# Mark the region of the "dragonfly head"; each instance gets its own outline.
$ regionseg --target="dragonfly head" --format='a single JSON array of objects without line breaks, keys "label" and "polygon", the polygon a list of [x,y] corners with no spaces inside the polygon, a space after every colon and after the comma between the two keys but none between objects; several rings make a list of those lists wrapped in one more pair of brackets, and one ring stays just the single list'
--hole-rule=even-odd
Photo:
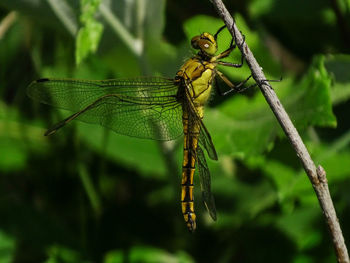
[{"label": "dragonfly head", "polygon": [[208,33],[202,33],[201,35],[193,37],[191,41],[191,44],[194,49],[199,49],[200,51],[201,52],[208,56],[214,56],[217,51],[217,44],[216,40],[213,35],[212,35]]}]

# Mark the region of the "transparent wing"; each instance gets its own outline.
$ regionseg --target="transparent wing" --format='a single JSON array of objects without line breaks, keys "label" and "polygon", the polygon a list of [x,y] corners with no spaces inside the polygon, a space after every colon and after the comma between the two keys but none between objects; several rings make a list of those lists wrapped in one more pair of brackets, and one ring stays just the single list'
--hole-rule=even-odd
[{"label": "transparent wing", "polygon": [[187,111],[190,115],[190,120],[192,120],[194,126],[196,126],[196,124],[199,124],[200,128],[199,140],[199,144],[200,144],[205,148],[207,152],[209,157],[213,160],[218,160],[217,152],[213,143],[210,135],[208,131],[200,117],[199,117],[197,112],[188,92],[187,90],[186,93],[186,100],[187,104],[183,106],[187,106]]},{"label": "transparent wing", "polygon": [[142,77],[133,79],[120,79],[96,81],[92,80],[56,79],[41,79],[33,82],[28,88],[27,93],[32,98],[46,104],[76,112],[50,129],[47,134],[52,133],[70,121],[76,119],[90,123],[97,123],[109,128],[118,133],[134,137],[163,140],[171,140],[176,138],[183,134],[182,119],[182,109],[181,102],[177,102],[177,96],[178,87],[174,85],[173,80],[159,77]]},{"label": "transparent wing", "polygon": [[200,146],[198,146],[196,151],[197,155],[197,163],[198,171],[200,182],[201,190],[202,194],[202,198],[206,208],[213,220],[216,221],[216,210],[214,197],[211,192],[211,181],[210,174],[205,157],[203,151]]},{"label": "transparent wing", "polygon": [[210,135],[203,122],[201,120],[201,125],[199,139],[199,144],[203,146],[206,150],[208,154],[209,157],[213,160],[218,160],[218,156],[217,155],[216,150],[213,143]]}]

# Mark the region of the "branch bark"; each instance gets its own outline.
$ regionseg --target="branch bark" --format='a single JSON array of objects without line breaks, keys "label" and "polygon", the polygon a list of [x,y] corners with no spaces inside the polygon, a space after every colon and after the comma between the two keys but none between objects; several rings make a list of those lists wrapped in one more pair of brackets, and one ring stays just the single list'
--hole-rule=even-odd
[{"label": "branch bark", "polygon": [[303,166],[316,194],[330,232],[335,249],[338,262],[341,263],[350,263],[348,253],[337,216],[334,207],[330,194],[326,177],[326,173],[321,166],[316,167],[300,136],[282,105],[273,89],[267,81],[262,69],[256,60],[248,46],[244,40],[242,35],[230,14],[224,5],[221,0],[210,0],[215,7],[220,17],[222,18],[233,37],[235,37],[236,43],[251,70],[254,79],[258,85],[265,98],[293,147]]}]

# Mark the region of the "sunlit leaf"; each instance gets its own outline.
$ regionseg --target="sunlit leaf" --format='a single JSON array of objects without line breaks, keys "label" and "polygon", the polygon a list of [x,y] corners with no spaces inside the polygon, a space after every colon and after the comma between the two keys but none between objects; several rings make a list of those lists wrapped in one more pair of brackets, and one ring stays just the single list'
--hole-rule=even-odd
[{"label": "sunlit leaf", "polygon": [[127,253],[120,250],[111,251],[106,254],[105,258],[104,263],[120,263],[124,262],[126,257],[130,263],[142,262],[149,263],[153,262],[166,263],[190,263],[194,262],[192,258],[186,253],[182,251],[180,251],[175,254],[171,254],[165,250],[153,247],[139,246],[132,247]]},{"label": "sunlit leaf", "polygon": [[292,119],[297,127],[305,127],[310,124],[320,126],[336,127],[336,119],[332,111],[331,92],[330,88],[331,84],[331,78],[324,66],[324,56],[316,56],[312,64],[307,73],[301,81],[299,85],[290,85],[289,90],[290,94],[285,94],[285,98],[283,98],[282,102],[286,108]]},{"label": "sunlit leaf", "polygon": [[341,55],[327,56],[325,59],[325,67],[333,79],[333,83],[331,91],[332,97],[332,103],[337,104],[344,102],[350,98],[350,76],[349,72],[350,66],[350,55],[343,54]]},{"label": "sunlit leaf", "polygon": [[1,147],[0,156],[0,171],[11,171],[20,170],[24,168],[26,163],[27,157],[27,153],[24,148],[22,143],[19,141],[7,139],[0,138],[0,149]]},{"label": "sunlit leaf", "polygon": [[0,231],[0,262],[3,263],[9,263],[13,262],[14,258],[15,246],[15,240],[9,235],[2,231]]},{"label": "sunlit leaf", "polygon": [[81,61],[88,56],[89,53],[93,53],[97,50],[99,42],[101,38],[103,30],[103,25],[94,18],[96,12],[97,12],[99,5],[101,1],[99,0],[81,0],[81,11],[80,20],[83,25],[83,27],[79,30],[76,42],[76,61],[79,65]]},{"label": "sunlit leaf", "polygon": [[47,263],[62,263],[60,262],[69,263],[87,263],[87,261],[82,260],[81,257],[78,252],[68,248],[58,245],[52,245],[48,250],[48,259],[44,262]]}]

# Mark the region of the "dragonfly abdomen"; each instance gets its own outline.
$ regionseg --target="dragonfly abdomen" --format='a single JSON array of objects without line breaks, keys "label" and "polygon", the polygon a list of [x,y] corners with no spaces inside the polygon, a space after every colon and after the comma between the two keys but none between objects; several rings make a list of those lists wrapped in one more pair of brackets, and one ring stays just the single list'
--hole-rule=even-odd
[{"label": "dragonfly abdomen", "polygon": [[192,232],[196,229],[196,215],[194,211],[194,202],[193,187],[194,189],[193,180],[195,171],[196,159],[196,151],[198,144],[198,142],[200,127],[198,123],[191,123],[188,118],[188,114],[185,110],[183,113],[184,139],[184,153],[182,171],[182,182],[181,186],[182,190],[181,192],[182,212],[188,229]]},{"label": "dragonfly abdomen", "polygon": [[196,215],[194,211],[193,187],[193,175],[195,171],[195,168],[185,167],[183,165],[182,174],[182,189],[181,193],[182,211],[184,218],[184,219],[189,230],[192,232],[196,229]]}]

